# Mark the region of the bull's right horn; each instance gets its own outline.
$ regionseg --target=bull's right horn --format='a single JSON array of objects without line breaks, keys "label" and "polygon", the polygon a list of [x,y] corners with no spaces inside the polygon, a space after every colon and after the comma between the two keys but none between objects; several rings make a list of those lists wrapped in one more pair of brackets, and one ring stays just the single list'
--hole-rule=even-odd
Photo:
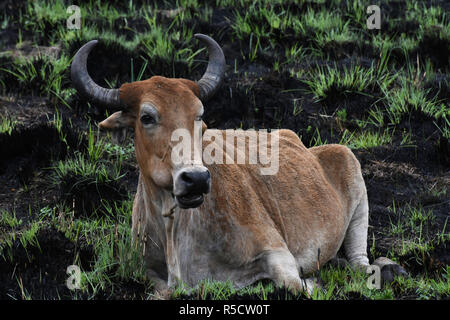
[{"label": "bull's right horn", "polygon": [[200,99],[205,101],[212,97],[220,86],[223,79],[226,64],[224,54],[221,48],[215,40],[210,37],[203,34],[195,34],[194,36],[198,39],[205,43],[208,49],[209,57],[208,65],[206,71],[202,77],[198,82],[200,93]]},{"label": "bull's right horn", "polygon": [[99,41],[95,40],[91,40],[80,48],[75,55],[71,65],[71,78],[74,86],[78,92],[94,103],[103,105],[113,109],[120,109],[121,106],[119,89],[106,89],[96,84],[89,75],[87,69],[87,59],[90,52],[96,45]]}]

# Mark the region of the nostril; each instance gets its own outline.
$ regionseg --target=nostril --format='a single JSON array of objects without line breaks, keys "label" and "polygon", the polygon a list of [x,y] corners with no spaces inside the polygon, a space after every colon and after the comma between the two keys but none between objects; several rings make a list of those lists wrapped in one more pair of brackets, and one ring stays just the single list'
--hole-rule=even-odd
[{"label": "nostril", "polygon": [[189,184],[193,184],[194,180],[190,177],[188,172],[184,172],[181,174],[181,178],[185,183]]}]

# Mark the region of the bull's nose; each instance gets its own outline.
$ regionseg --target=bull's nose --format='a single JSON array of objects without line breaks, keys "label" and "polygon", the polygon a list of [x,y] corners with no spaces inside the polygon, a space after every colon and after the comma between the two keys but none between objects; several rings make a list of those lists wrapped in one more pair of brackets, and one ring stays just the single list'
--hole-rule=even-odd
[{"label": "bull's nose", "polygon": [[174,179],[174,189],[173,191],[177,205],[181,208],[196,208],[202,204],[204,200],[204,194],[209,193],[211,186],[211,177],[209,172],[206,167],[188,167],[180,170],[176,175]]},{"label": "bull's nose", "polygon": [[208,170],[196,171],[198,170],[192,171],[185,171],[181,173],[179,178],[181,183],[185,184],[185,188],[188,193],[199,194],[209,193],[210,183],[210,174]]}]

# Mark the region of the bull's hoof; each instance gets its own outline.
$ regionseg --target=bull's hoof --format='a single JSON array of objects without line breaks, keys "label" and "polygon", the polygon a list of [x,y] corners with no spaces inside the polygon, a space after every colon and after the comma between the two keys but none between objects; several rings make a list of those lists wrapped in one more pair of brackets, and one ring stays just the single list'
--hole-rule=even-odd
[{"label": "bull's hoof", "polygon": [[393,281],[395,276],[399,276],[407,278],[409,275],[405,269],[404,268],[397,264],[392,264],[384,266],[381,270],[381,276],[383,280],[383,283],[390,283]]},{"label": "bull's hoof", "polygon": [[381,277],[383,281],[384,284],[391,283],[394,279],[396,276],[405,277],[405,278],[409,277],[409,275],[407,271],[401,266],[389,259],[384,257],[383,257],[376,259],[373,263],[373,265],[377,265],[380,269],[381,273]]}]

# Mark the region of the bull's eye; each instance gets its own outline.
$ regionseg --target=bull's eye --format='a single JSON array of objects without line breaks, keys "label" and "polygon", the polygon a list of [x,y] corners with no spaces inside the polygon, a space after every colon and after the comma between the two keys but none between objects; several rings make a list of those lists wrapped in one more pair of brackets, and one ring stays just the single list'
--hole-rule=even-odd
[{"label": "bull's eye", "polygon": [[143,125],[148,125],[155,124],[156,122],[155,118],[150,115],[142,115],[140,119]]}]

